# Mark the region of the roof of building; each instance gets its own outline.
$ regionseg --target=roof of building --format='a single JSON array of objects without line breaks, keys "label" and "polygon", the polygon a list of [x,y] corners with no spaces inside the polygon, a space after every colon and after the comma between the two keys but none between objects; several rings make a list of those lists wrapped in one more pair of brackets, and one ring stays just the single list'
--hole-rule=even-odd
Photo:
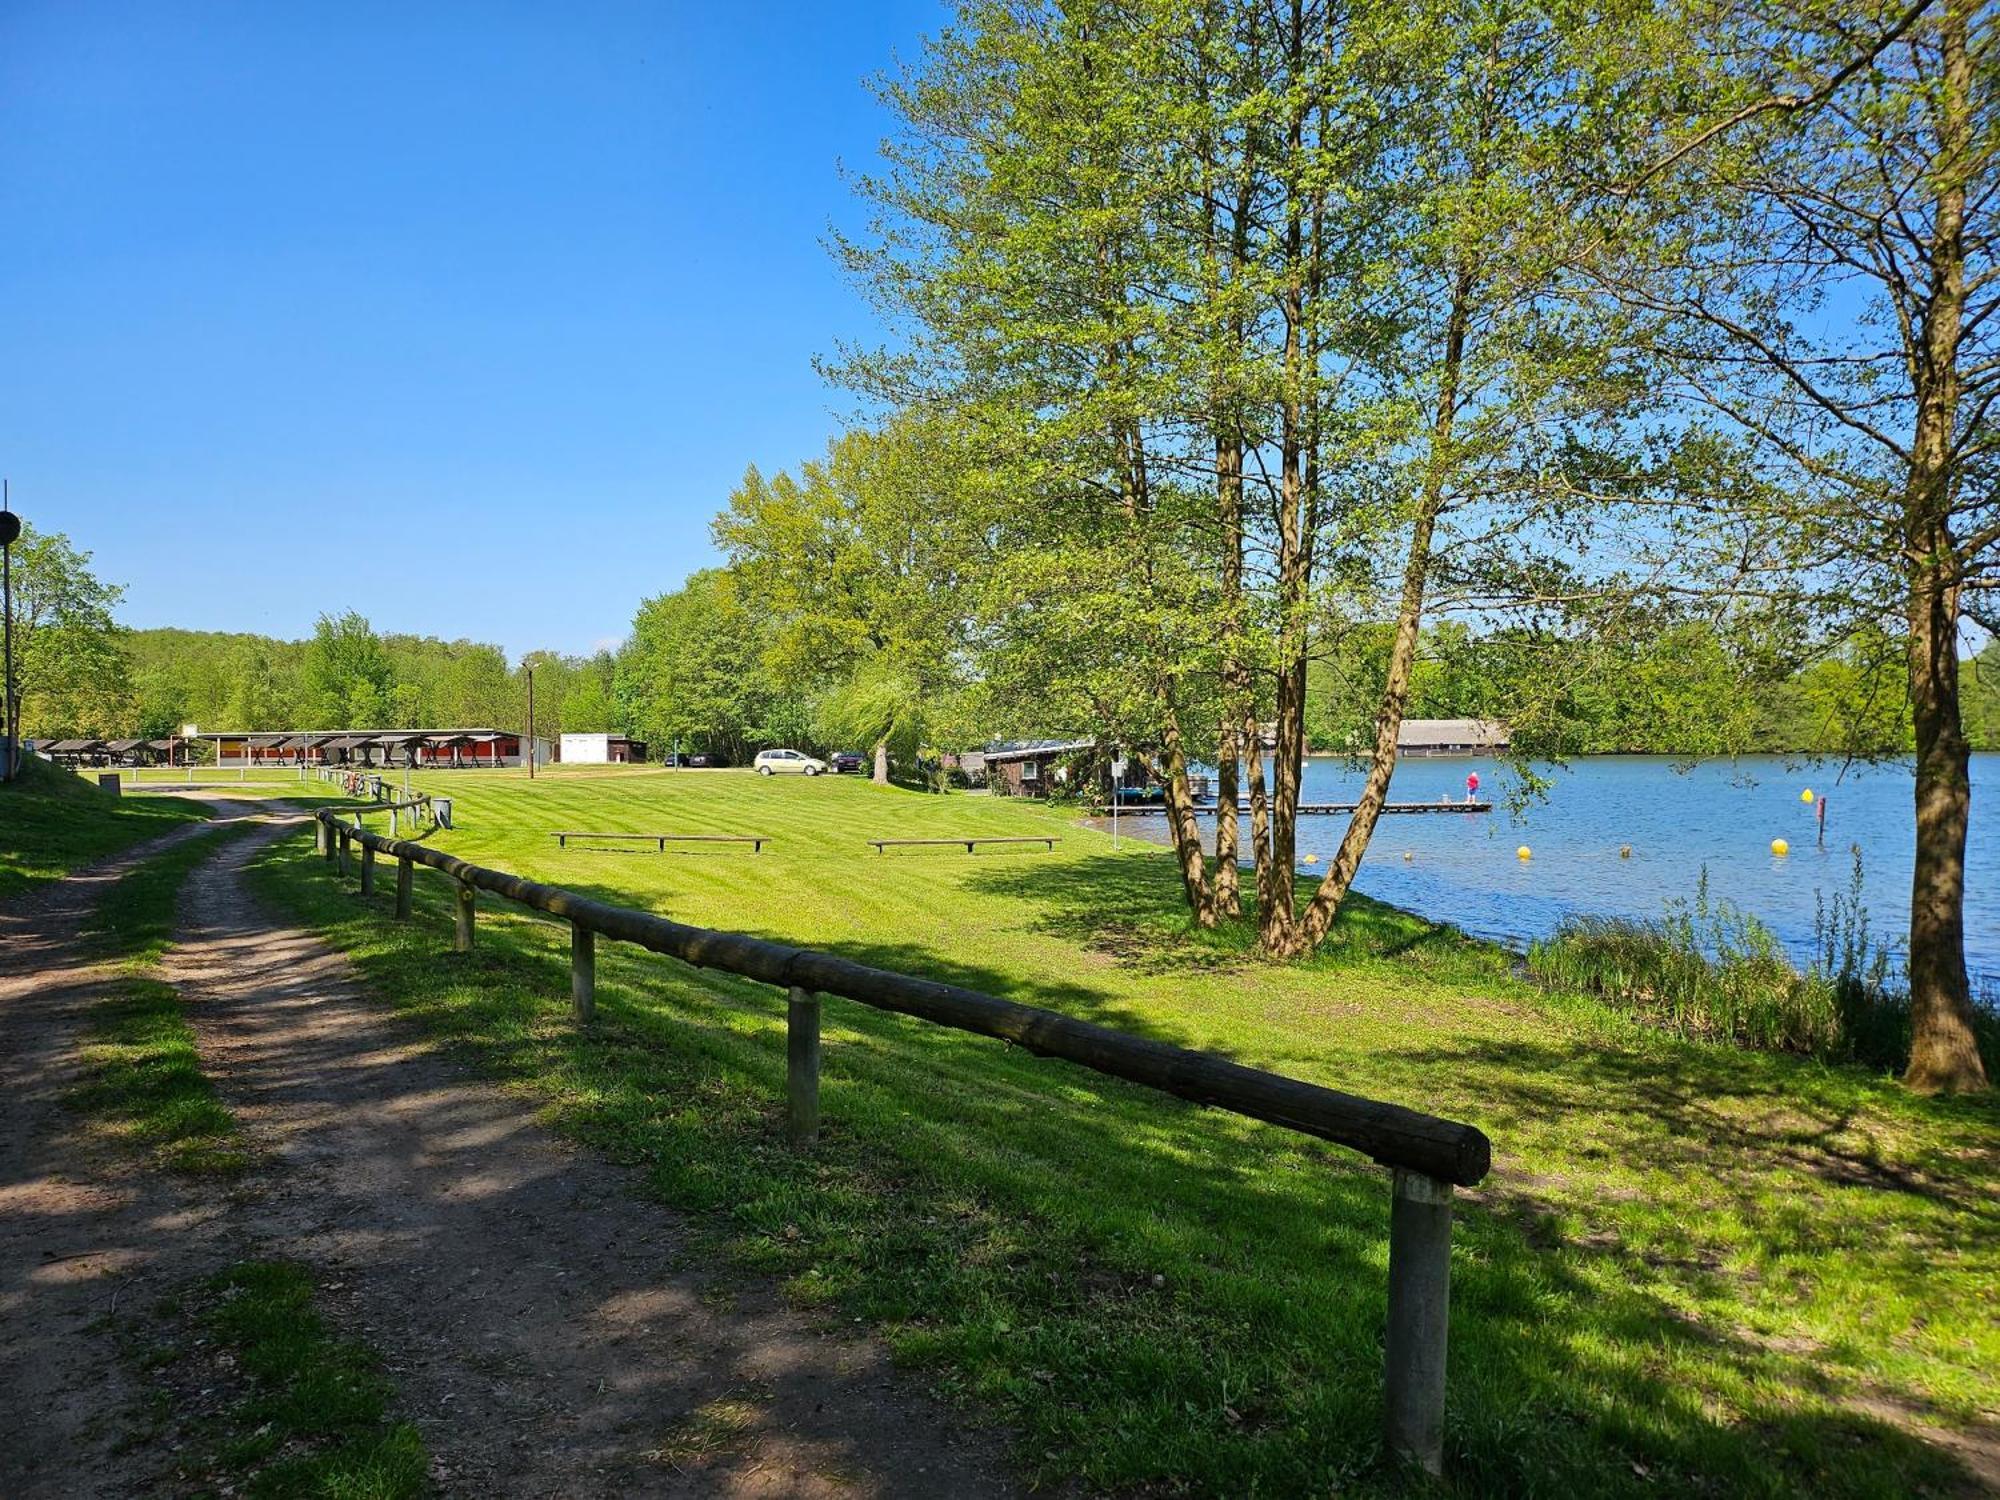
[{"label": "roof of building", "polygon": [[147,744],[145,740],[137,738],[111,740],[104,742],[103,748],[114,753],[128,753]]},{"label": "roof of building", "polygon": [[104,743],[98,739],[71,738],[56,741],[42,748],[51,753],[84,753],[101,748]]},{"label": "roof of building", "polygon": [[1501,721],[1459,718],[1455,719],[1404,719],[1398,733],[1398,746],[1416,748],[1456,745],[1469,745],[1503,747],[1509,743],[1509,727]]},{"label": "roof of building", "polygon": [[203,731],[193,737],[205,740],[245,740],[257,743],[275,742],[294,739],[323,741],[335,737],[375,740],[389,738],[401,741],[418,738],[447,738],[507,735],[513,732],[496,730],[489,727],[452,729],[439,728],[423,729],[367,729],[345,728],[339,730],[310,732],[292,731],[263,732],[229,731]]},{"label": "roof of building", "polygon": [[995,742],[984,747],[982,753],[987,764],[1097,749],[1099,743],[1093,739],[1030,739]]}]

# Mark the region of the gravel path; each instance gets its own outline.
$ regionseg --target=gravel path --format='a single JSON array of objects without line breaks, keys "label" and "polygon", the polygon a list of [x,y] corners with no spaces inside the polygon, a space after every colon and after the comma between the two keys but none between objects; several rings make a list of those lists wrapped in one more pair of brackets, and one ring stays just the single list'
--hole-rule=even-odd
[{"label": "gravel path", "polygon": [[274,1169],[245,1207],[261,1254],[295,1257],[315,1268],[335,1322],[384,1353],[400,1393],[398,1413],[423,1431],[443,1491],[470,1495],[997,1496],[1015,1493],[992,1433],[968,1433],[961,1419],[892,1374],[881,1351],[867,1341],[823,1334],[763,1285],[710,1275],[689,1263],[687,1221],[635,1194],[632,1176],[558,1140],[535,1122],[532,1104],[476,1079],[431,1049],[414,1027],[362,995],[346,963],[306,932],[274,925],[251,898],[241,874],[245,860],[280,828],[235,841],[192,878],[183,894],[181,939],[164,968],[188,1002],[209,1074]]}]

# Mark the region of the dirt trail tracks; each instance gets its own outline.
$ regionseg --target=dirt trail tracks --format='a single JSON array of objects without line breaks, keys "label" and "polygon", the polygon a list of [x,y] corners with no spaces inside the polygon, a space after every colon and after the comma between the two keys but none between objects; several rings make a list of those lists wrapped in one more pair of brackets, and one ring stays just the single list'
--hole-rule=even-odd
[{"label": "dirt trail tracks", "polygon": [[864,1340],[824,1335],[764,1285],[716,1278],[689,1262],[687,1221],[635,1195],[629,1174],[559,1141],[535,1122],[531,1105],[473,1077],[429,1048],[413,1027],[362,996],[345,962],[304,932],[272,925],[244,887],[243,862],[280,828],[235,841],[187,882],[179,944],[164,964],[196,1027],[207,1072],[271,1166],[230,1210],[261,1255],[296,1258],[314,1268],[333,1322],[383,1353],[399,1392],[396,1414],[423,1432],[443,1492],[468,1495],[995,1496],[1015,1493],[991,1434],[967,1433],[964,1420],[892,1375],[880,1350]]},{"label": "dirt trail tracks", "polygon": [[154,1463],[122,1441],[141,1393],[138,1380],[120,1360],[109,1317],[172,1284],[213,1268],[222,1209],[147,1171],[132,1155],[88,1134],[62,1100],[79,1078],[78,1045],[86,1014],[112,981],[82,953],[88,916],[132,864],[200,831],[191,824],[108,863],[45,888],[0,912],[0,1493],[12,1497],[142,1494]]}]

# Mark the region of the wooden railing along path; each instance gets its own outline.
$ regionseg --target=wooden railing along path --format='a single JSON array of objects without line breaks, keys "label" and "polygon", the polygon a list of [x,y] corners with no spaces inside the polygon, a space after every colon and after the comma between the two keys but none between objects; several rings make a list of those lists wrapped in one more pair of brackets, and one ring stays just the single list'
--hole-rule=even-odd
[{"label": "wooden railing along path", "polygon": [[1490,1142],[1478,1128],[1259,1070],[1220,1058],[955,986],[867,966],[813,950],[692,926],[470,863],[428,845],[366,832],[352,812],[324,808],[314,814],[318,852],[346,874],[352,846],[359,846],[361,890],[370,893],[378,855],[397,860],[396,917],[411,917],[413,867],[431,866],[454,881],[454,949],[466,953],[473,947],[476,891],[484,890],[570,924],[572,1004],[577,1023],[589,1024],[594,1016],[596,938],[600,934],[690,963],[780,987],[787,991],[788,1139],[800,1151],[813,1146],[819,1126],[820,998],[825,994],[1001,1040],[1203,1105],[1216,1107],[1353,1148],[1392,1170],[1385,1374],[1387,1447],[1436,1474],[1442,1459],[1453,1189],[1480,1183],[1490,1168]]}]

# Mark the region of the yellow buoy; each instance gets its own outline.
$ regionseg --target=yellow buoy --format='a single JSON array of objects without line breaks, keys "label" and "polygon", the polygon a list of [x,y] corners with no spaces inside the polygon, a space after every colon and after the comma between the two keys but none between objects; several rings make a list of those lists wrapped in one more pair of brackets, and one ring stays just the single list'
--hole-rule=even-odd
[{"label": "yellow buoy", "polygon": [[1403,854],[1403,858],[1406,862],[1413,861],[1414,856],[1412,851],[1405,850]]},{"label": "yellow buoy", "polygon": [[1527,860],[1531,858],[1531,848],[1525,844],[1517,848],[1517,858],[1521,860]]},{"label": "yellow buoy", "polygon": [[1304,863],[1311,865],[1317,864],[1319,860],[1319,856],[1314,853],[1310,853],[1304,856]]},{"label": "yellow buoy", "polygon": [[1803,803],[1810,804],[1814,801],[1815,795],[1811,788],[1806,788],[1801,791],[1800,799]]},{"label": "yellow buoy", "polygon": [[1619,853],[1621,858],[1628,859],[1631,857],[1632,851],[1630,844],[1621,845]]},{"label": "yellow buoy", "polygon": [[1779,838],[1773,840],[1770,847],[1773,855],[1782,857],[1788,855],[1789,849],[1788,843],[1785,839]]}]

